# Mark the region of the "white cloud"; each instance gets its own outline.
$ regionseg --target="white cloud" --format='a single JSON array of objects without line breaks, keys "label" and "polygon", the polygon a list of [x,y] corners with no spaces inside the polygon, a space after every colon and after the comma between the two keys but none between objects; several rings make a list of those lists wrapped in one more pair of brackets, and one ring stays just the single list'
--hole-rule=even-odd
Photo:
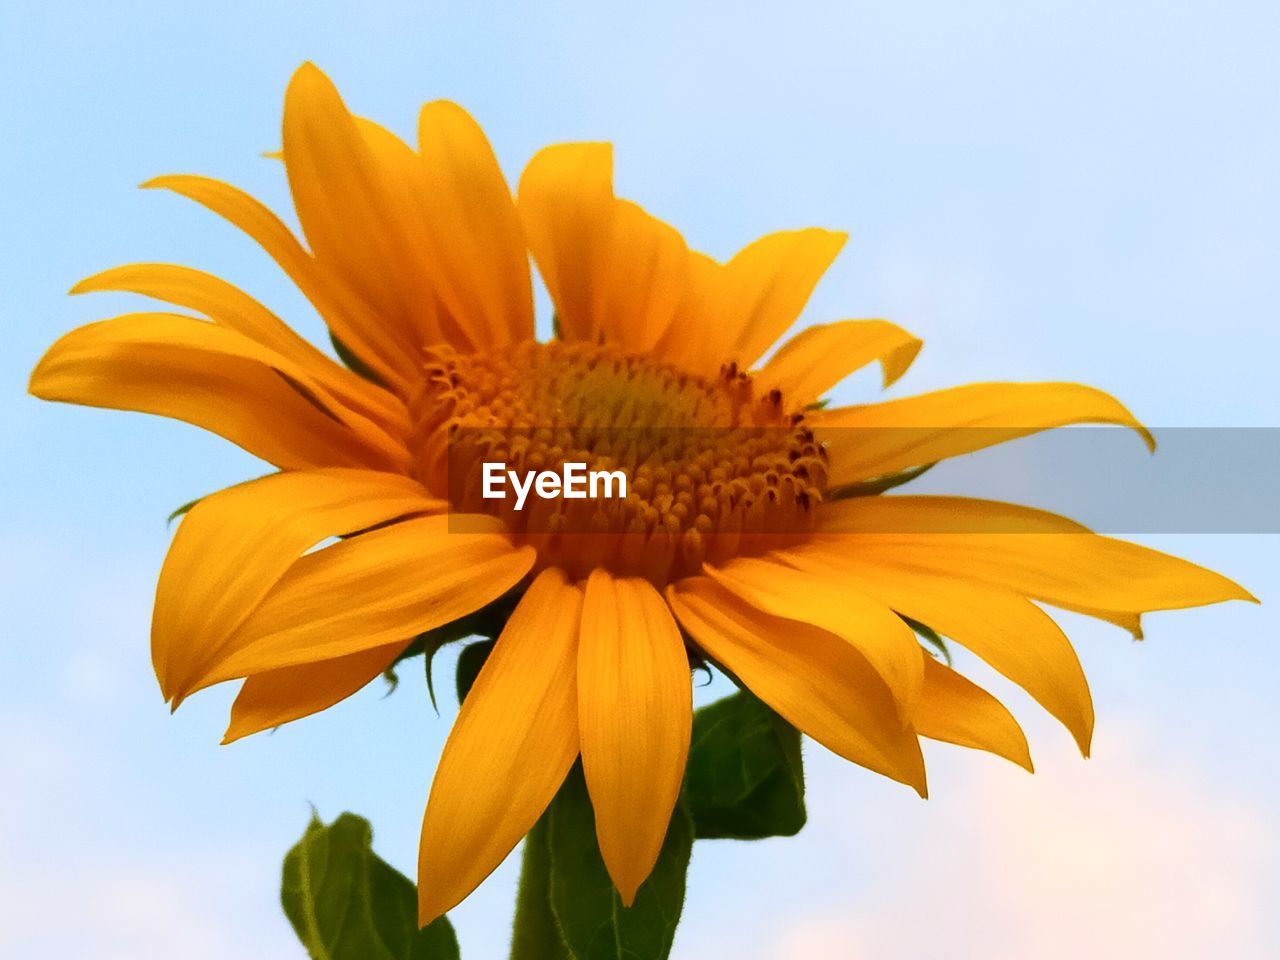
[{"label": "white cloud", "polygon": [[1191,771],[1161,759],[1159,738],[1132,734],[1122,738],[1112,723],[1104,756],[1087,762],[1042,754],[1040,775],[1033,778],[987,764],[967,764],[925,817],[910,816],[907,836],[896,830],[841,839],[862,864],[874,864],[881,872],[841,909],[824,908],[800,916],[757,956],[764,960],[802,957],[806,960],[905,960],[931,955],[992,960],[1158,957],[1162,960],[1200,960],[1206,956],[1266,957],[1270,903],[1276,891],[1266,889],[1265,874],[1276,840],[1262,810]]}]

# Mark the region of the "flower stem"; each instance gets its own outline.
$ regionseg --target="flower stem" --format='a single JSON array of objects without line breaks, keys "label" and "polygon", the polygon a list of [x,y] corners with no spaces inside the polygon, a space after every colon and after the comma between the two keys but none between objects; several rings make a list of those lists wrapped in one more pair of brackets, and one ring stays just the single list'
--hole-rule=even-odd
[{"label": "flower stem", "polygon": [[551,865],[547,819],[544,815],[525,838],[513,929],[511,960],[572,960],[572,956],[564,945],[549,904]]}]

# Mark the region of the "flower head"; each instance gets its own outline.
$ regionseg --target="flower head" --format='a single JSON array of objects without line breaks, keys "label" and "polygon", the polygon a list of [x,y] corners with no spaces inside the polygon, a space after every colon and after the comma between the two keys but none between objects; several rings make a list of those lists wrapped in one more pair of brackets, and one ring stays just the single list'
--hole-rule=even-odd
[{"label": "flower head", "polygon": [[[921,649],[912,622],[966,647],[1028,691],[1088,750],[1094,720],[1089,690],[1072,645],[1041,604],[1098,616],[1137,632],[1140,613],[1250,596],[1221,575],[1029,508],[962,498],[879,495],[885,479],[1022,434],[1073,423],[1119,423],[1151,438],[1120,402],[1079,384],[990,382],[877,404],[826,410],[815,401],[852,371],[878,361],[887,385],[906,372],[921,341],[885,320],[846,320],[808,328],[762,359],[791,326],[845,239],[819,228],[769,234],[722,264],[687,247],[679,232],[613,193],[611,147],[596,143],[550,146],[528,163],[514,200],[480,127],[453,103],[424,106],[416,151],[378,125],[350,115],[328,78],[307,64],[288,85],[282,155],[306,246],[263,205],[224,183],[196,176],[166,176],[148,183],[189,197],[240,227],[268,252],[309,299],[361,374],[331,361],[248,294],[189,267],[140,263],[83,280],[75,291],[130,290],[196,313],[136,313],[83,327],[58,340],[32,373],[31,392],[47,399],[157,413],[210,429],[274,465],[278,472],[205,497],[182,519],[159,579],[151,638],[161,691],[173,704],[213,683],[244,679],[226,738],[230,741],[332,706],[386,670],[417,637],[512,595],[519,599],[462,708],[443,753],[425,814],[420,859],[421,916],[425,922],[460,902],[532,827],[579,755],[594,806],[601,853],[625,902],[654,866],[683,777],[691,724],[690,651],[721,666],[794,725],[841,756],[926,793],[919,736],[989,750],[1031,769],[1026,741],[1014,718],[992,696]],[[481,465],[496,459],[535,469],[575,462],[622,470],[631,482],[625,499],[538,500],[525,512],[480,496]],[[554,301],[560,333],[552,343],[535,341],[529,251]]]}]

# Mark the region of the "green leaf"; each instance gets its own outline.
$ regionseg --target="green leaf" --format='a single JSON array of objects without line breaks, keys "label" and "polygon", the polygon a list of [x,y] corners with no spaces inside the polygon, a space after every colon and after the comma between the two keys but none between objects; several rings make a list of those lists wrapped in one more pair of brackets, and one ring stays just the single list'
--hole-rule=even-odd
[{"label": "green leaf", "polygon": [[385,386],[380,377],[344,342],[330,330],[330,340],[337,355],[341,362],[357,375],[380,386]]},{"label": "green leaf", "polygon": [[456,667],[456,684],[459,705],[464,701],[494,645],[494,641],[490,640],[473,643],[463,648],[459,655]]},{"label": "green leaf", "polygon": [[624,908],[599,853],[592,809],[581,768],[577,763],[546,814],[550,869],[549,898],[552,912],[572,960],[664,960],[669,955],[683,905],[686,875],[693,842],[693,826],[683,800],[677,805],[655,868],[638,892],[632,908]]},{"label": "green leaf", "polygon": [[327,827],[314,815],[301,840],[287,854],[283,863],[281,897],[285,913],[312,960],[459,960],[458,943],[448,919],[441,918],[420,931],[417,924],[417,896],[414,884],[371,851],[372,831],[367,820],[346,812]]},{"label": "green leaf", "polygon": [[877,495],[912,481],[931,469],[936,463],[931,463],[910,468],[891,474],[843,486],[828,491],[824,496],[827,501],[849,499],[855,497]]},{"label": "green leaf", "polygon": [[800,733],[752,694],[743,690],[695,712],[686,783],[686,792],[698,839],[734,838],[747,839],[795,835],[806,821]]}]

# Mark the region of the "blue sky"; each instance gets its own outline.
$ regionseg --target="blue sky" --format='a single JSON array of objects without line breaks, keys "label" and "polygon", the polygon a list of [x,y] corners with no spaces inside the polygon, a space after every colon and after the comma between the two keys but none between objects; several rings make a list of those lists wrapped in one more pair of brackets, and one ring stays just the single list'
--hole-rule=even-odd
[{"label": "blue sky", "polygon": [[[1076,379],[1112,390],[1154,426],[1277,426],[1280,290],[1280,129],[1274,124],[1280,13],[1272,3],[1044,3],[538,4],[534,11],[481,14],[463,4],[288,3],[8,5],[0,16],[0,222],[5,225],[0,301],[7,336],[0,357],[0,591],[5,617],[0,694],[0,818],[0,952],[13,957],[94,949],[102,958],[301,956],[275,904],[278,862],[315,804],[326,817],[349,808],[372,818],[382,855],[411,872],[425,792],[453,707],[434,717],[413,667],[393,697],[374,687],[328,714],[228,748],[217,747],[232,692],[208,692],[167,716],[146,652],[150,602],[173,506],[263,469],[240,450],[177,423],[43,404],[25,395],[26,375],[44,347],[69,327],[129,309],[126,297],[66,298],[76,279],[119,262],[158,260],[191,264],[233,279],[313,335],[319,324],[266,258],[233,230],[181,199],[134,189],[155,173],[200,172],[228,179],[286,211],[282,171],[259,154],[277,145],[283,85],[301,60],[320,63],[356,109],[408,134],[423,100],[456,98],[484,123],[510,177],[542,143],[607,138],[617,144],[619,189],[682,227],[695,245],[723,256],[764,231],[810,224],[850,229],[853,238],[814,298],[803,322],[884,315],[926,338],[925,351],[893,396],[975,379]],[[899,958],[942,948],[953,958],[1093,955],[1260,956],[1280,935],[1269,904],[1280,892],[1275,824],[1280,785],[1276,748],[1276,536],[1149,536],[1145,540],[1233,575],[1265,602],[1154,616],[1141,646],[1102,626],[1066,618],[1093,682],[1099,717],[1094,759],[1084,762],[1016,690],[1008,698],[1031,734],[1036,778],[957,748],[932,749],[930,802],[809,748],[811,827],[791,842],[699,844],[677,956]],[[510,862],[454,915],[468,957],[501,956],[516,879]],[[842,401],[874,396],[872,378],[856,377],[837,392]]]}]

